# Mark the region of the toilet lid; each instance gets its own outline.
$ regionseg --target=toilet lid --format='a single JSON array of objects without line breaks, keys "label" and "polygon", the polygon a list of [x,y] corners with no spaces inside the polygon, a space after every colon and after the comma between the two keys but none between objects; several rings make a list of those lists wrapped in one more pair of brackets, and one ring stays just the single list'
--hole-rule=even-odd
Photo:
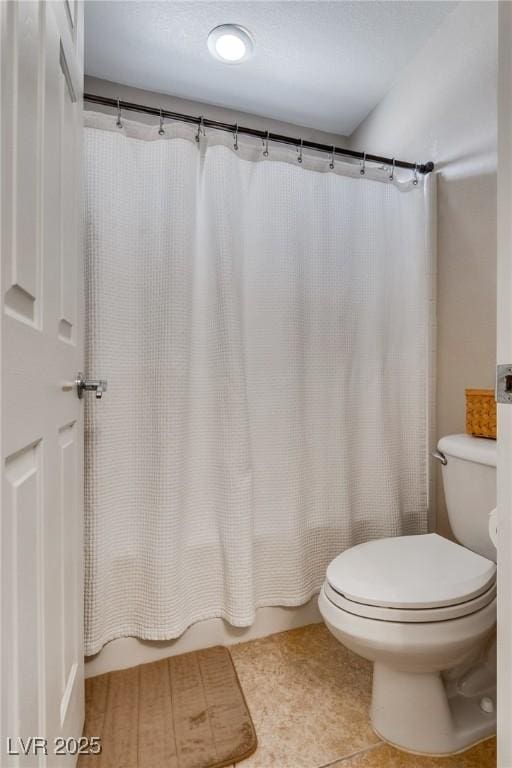
[{"label": "toilet lid", "polygon": [[478,596],[490,587],[496,576],[496,567],[495,563],[455,543],[436,534],[412,535],[371,541],[354,547],[344,552],[332,561],[327,570],[326,580],[334,590],[350,600],[369,605],[396,608],[431,608],[458,604]]}]

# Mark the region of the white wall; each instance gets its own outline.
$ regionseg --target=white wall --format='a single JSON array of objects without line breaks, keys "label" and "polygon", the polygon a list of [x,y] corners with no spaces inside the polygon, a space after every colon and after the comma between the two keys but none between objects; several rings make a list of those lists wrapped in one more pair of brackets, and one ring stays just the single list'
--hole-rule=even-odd
[{"label": "white wall", "polygon": [[[322,143],[347,146],[348,142],[347,137],[310,128],[301,127],[288,123],[247,113],[177,97],[139,89],[88,76],[85,76],[84,92],[102,96],[106,96],[136,103],[146,105],[195,116],[202,116],[219,121],[233,124],[237,122],[243,126],[301,138]],[[127,113],[126,118],[151,123],[158,123],[158,118],[138,113]],[[91,110],[111,112],[110,108],[85,102],[85,108]]]},{"label": "white wall", "polygon": [[[351,136],[351,148],[420,162],[434,160],[438,173],[438,331],[437,436],[465,430],[464,388],[469,387],[493,388],[494,384],[496,336],[496,190],[497,72],[497,4],[493,2],[461,2],[449,15],[400,76],[393,88]],[[449,534],[441,486],[438,482],[438,531]]]}]

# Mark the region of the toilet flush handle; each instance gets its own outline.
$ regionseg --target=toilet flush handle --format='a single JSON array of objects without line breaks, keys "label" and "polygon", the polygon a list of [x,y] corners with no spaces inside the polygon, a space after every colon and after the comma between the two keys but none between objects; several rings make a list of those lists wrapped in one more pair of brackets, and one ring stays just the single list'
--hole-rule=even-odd
[{"label": "toilet flush handle", "polygon": [[440,461],[443,466],[447,465],[447,459],[445,455],[440,451],[439,450],[435,450],[431,455],[436,460]]}]

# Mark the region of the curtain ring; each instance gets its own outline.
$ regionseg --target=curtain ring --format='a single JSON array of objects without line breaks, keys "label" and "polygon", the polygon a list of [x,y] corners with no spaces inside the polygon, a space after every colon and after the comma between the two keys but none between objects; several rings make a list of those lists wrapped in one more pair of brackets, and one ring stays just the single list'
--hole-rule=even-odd
[{"label": "curtain ring", "polygon": [[117,101],[117,116],[116,125],[118,128],[122,128],[123,124],[121,119],[121,115],[120,100],[118,96]]},{"label": "curtain ring", "polygon": [[412,182],[414,186],[418,185],[418,165],[416,162],[414,170],[413,180]]},{"label": "curtain ring", "polygon": [[303,143],[303,139],[301,137],[300,141],[300,145],[298,149],[298,163],[301,164],[302,164]]},{"label": "curtain ring", "polygon": [[236,123],[235,126],[235,130],[233,134],[234,140],[234,150],[237,151],[238,151],[239,148],[238,143],[238,123]]},{"label": "curtain ring", "polygon": [[366,153],[367,152],[363,153],[362,166],[360,170],[360,175],[363,176],[364,176],[366,172],[366,167],[365,169],[366,163]]},{"label": "curtain ring", "polygon": [[200,143],[201,133],[204,137],[205,133],[204,124],[204,120],[203,116],[200,116],[198,124],[198,128],[197,133],[195,139],[198,144]]},{"label": "curtain ring", "polygon": [[160,122],[158,133],[161,136],[165,135],[165,130],[163,126],[163,119],[162,110],[160,107],[160,113],[159,124]]},{"label": "curtain ring", "polygon": [[264,147],[263,156],[268,157],[269,155],[268,145],[269,139],[269,131],[266,131],[266,136],[262,143]]},{"label": "curtain ring", "polygon": [[395,168],[395,157],[394,159],[393,157],[392,162],[391,172],[389,176],[389,180],[392,181],[394,180]]},{"label": "curtain ring", "polygon": [[332,147],[330,159],[329,167],[332,171],[333,170],[335,166],[334,162],[335,154],[335,146],[333,145]]}]

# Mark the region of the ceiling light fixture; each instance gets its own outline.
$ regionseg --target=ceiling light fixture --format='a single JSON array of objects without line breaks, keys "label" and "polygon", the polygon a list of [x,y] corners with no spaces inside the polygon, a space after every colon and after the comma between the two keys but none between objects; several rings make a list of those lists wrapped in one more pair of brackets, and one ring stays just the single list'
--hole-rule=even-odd
[{"label": "ceiling light fixture", "polygon": [[246,60],[252,55],[253,49],[253,41],[249,32],[244,28],[235,24],[224,24],[214,28],[208,35],[208,47],[211,54],[217,59],[225,63],[231,64],[240,63]]}]

